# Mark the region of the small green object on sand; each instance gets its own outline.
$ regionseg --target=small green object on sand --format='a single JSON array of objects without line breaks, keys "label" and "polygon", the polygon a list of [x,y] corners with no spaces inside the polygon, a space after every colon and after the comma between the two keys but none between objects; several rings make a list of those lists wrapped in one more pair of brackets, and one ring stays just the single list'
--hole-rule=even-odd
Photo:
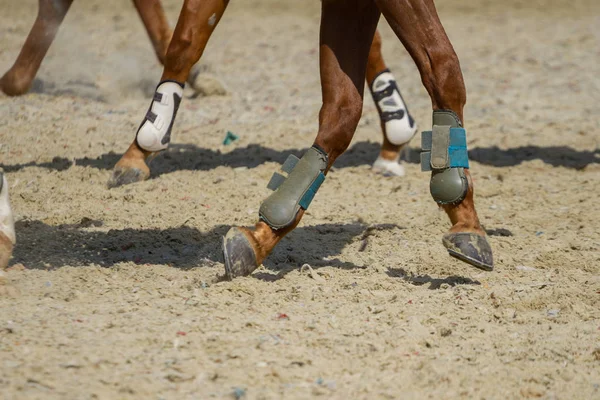
[{"label": "small green object on sand", "polygon": [[239,136],[235,135],[233,132],[229,131],[227,131],[226,135],[223,141],[223,145],[228,145],[239,139]]}]

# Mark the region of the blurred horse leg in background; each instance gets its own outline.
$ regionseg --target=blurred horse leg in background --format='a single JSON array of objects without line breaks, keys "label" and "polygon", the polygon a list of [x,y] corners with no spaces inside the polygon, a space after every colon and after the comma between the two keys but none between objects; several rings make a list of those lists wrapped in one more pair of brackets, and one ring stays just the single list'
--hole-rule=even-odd
[{"label": "blurred horse leg in background", "polygon": [[185,0],[173,35],[165,57],[165,65],[162,77],[148,111],[137,132],[135,138],[128,149],[115,166],[113,173],[108,183],[109,188],[145,180],[150,176],[150,170],[146,161],[158,152],[167,148],[170,141],[171,132],[182,97],[184,84],[192,73],[192,69],[201,57],[211,35],[221,18],[228,4],[228,0]]},{"label": "blurred horse leg in background", "polygon": [[393,75],[384,62],[382,51],[382,41],[380,33],[376,31],[368,58],[366,74],[366,80],[379,114],[383,137],[383,141],[380,153],[373,165],[374,170],[386,176],[405,176],[405,171],[400,162],[401,152],[417,132],[417,125],[410,114]]},{"label": "blurred horse leg in background", "polygon": [[[10,96],[22,95],[28,92],[47,52],[54,40],[60,26],[74,0],[39,0],[37,17],[31,30],[14,64],[0,79],[0,91]],[[134,5],[145,27],[159,61],[163,66],[172,33],[160,0],[133,0]],[[211,75],[205,72],[206,67],[195,66],[188,81],[196,92],[207,95],[216,94],[224,94],[225,90],[222,84]]]},{"label": "blurred horse leg in background", "polygon": [[71,5],[74,0],[39,0],[38,10],[38,14],[31,30],[14,64],[0,79],[0,91],[10,96],[16,96],[24,94],[29,90],[34,79],[45,56],[57,33],[59,28]]}]

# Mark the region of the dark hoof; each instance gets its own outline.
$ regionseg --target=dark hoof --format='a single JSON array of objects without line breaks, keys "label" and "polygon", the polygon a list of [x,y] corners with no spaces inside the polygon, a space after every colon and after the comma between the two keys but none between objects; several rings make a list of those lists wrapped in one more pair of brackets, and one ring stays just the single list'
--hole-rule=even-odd
[{"label": "dark hoof", "polygon": [[451,233],[444,235],[442,240],[450,255],[465,262],[485,271],[493,271],[493,256],[491,248],[488,242],[484,236],[474,233],[460,232],[458,233]]},{"label": "dark hoof", "polygon": [[231,280],[236,277],[249,275],[258,267],[255,253],[246,235],[239,229],[234,227],[230,229],[223,239],[223,249],[225,269],[226,279]]},{"label": "dark hoof", "polygon": [[116,167],[114,170],[112,175],[108,182],[108,188],[112,188],[143,181],[147,179],[149,175],[143,171],[137,168],[127,168],[127,169]]}]

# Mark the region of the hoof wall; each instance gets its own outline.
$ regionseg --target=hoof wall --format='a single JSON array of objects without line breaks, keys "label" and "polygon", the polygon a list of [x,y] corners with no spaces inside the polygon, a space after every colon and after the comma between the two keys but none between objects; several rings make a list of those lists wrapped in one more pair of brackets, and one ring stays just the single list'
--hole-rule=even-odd
[{"label": "hoof wall", "polygon": [[251,244],[245,234],[239,229],[234,227],[230,229],[223,239],[223,249],[225,269],[226,279],[231,280],[236,277],[249,275],[258,267],[255,253]]},{"label": "hoof wall", "polygon": [[111,177],[108,182],[108,188],[113,188],[134,183],[139,182],[146,180],[149,176],[147,173],[137,168],[129,168],[125,169],[119,168],[115,168]]},{"label": "hoof wall", "polygon": [[443,238],[443,243],[450,255],[460,260],[486,271],[493,271],[493,256],[491,248],[488,242],[484,236],[474,233],[460,232],[447,234]]}]

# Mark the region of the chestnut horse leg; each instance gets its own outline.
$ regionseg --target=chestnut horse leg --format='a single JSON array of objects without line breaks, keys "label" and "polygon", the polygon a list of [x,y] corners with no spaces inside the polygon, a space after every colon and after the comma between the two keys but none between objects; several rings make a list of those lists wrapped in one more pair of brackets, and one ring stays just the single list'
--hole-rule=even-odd
[{"label": "chestnut horse leg", "polygon": [[13,216],[10,205],[8,191],[8,183],[1,170],[0,171],[0,276],[1,278],[2,271],[7,265],[12,253],[12,249],[15,242],[15,236]]},{"label": "chestnut horse leg", "polygon": [[[213,31],[225,11],[229,0],[185,0],[174,32],[166,54],[164,63],[165,67],[161,79],[161,83],[167,81],[176,82],[181,88],[188,78],[194,65],[200,58]],[[138,142],[137,133],[136,137],[128,149],[115,166],[113,173],[108,183],[109,188],[144,180],[148,178],[150,173],[146,160],[157,151],[142,148]],[[172,114],[167,124],[172,127],[176,114]],[[142,125],[149,122],[145,118]]]},{"label": "chestnut horse leg", "polygon": [[72,4],[73,0],[39,0],[38,13],[36,20],[17,59],[11,68],[0,79],[0,91],[10,96],[17,96],[26,93],[29,89],[45,56],[57,33],[59,27]]},{"label": "chestnut horse leg", "polygon": [[[160,0],[132,0],[145,27],[154,49],[159,62],[164,65],[167,50],[173,33],[169,25]],[[191,71],[188,75],[187,82],[190,86],[197,94],[206,95],[222,95],[227,93],[224,84],[212,74],[208,72],[206,65],[202,66],[198,63],[193,66]]]},{"label": "chestnut horse leg", "polygon": [[379,113],[383,137],[383,142],[379,156],[373,165],[373,170],[386,176],[404,176],[405,172],[400,162],[400,154],[403,148],[410,142],[417,130],[417,125],[410,114],[398,87],[396,80],[385,64],[381,50],[382,42],[380,34],[377,30],[369,53],[366,74],[366,80]]},{"label": "chestnut horse leg", "polygon": [[[367,58],[380,13],[372,0],[323,0],[320,37],[320,67],[323,103],[319,116],[319,130],[314,144],[323,159],[327,160],[322,172],[326,173],[333,163],[348,147],[354,134],[362,112],[363,95]],[[289,225],[276,230],[261,219],[253,229],[232,227],[224,239],[224,250],[226,274],[229,279],[249,274],[260,265],[280,240],[297,225],[304,213],[304,209],[301,207]]]},{"label": "chestnut horse leg", "polygon": [[[374,0],[394,31],[414,60],[420,72],[423,83],[431,98],[433,110],[448,110],[454,113],[464,127],[463,110],[466,100],[466,92],[458,58],[439,19],[433,0]],[[468,186],[467,195],[456,204],[441,204],[452,224],[450,232],[444,236],[443,241],[450,254],[479,268],[489,270],[493,268],[492,251],[485,237],[485,232],[481,226],[474,206],[473,183],[468,169],[464,169]]]},{"label": "chestnut horse leg", "polygon": [[142,21],[153,46],[156,55],[160,63],[164,66],[166,53],[172,36],[172,31],[170,28],[160,0],[133,0],[134,5]]}]

